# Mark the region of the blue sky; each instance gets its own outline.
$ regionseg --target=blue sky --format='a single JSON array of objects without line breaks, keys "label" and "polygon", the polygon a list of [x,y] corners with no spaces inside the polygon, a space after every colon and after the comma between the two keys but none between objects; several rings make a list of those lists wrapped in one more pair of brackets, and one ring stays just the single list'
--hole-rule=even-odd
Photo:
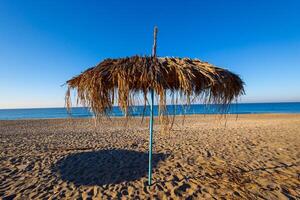
[{"label": "blue sky", "polygon": [[157,52],[159,56],[173,56],[199,58],[221,67],[227,68],[240,75],[246,83],[246,96],[242,97],[241,102],[267,102],[300,101],[300,1],[255,1],[242,0],[230,1],[193,1],[189,0],[181,1],[117,1],[113,0],[107,1],[49,1],[32,1],[0,0],[0,108],[41,107],[63,107],[66,87],[60,87],[66,80],[79,73],[85,69],[96,64],[106,57],[120,57],[138,54],[143,55],[151,53],[153,28],[155,24],[159,28]]}]

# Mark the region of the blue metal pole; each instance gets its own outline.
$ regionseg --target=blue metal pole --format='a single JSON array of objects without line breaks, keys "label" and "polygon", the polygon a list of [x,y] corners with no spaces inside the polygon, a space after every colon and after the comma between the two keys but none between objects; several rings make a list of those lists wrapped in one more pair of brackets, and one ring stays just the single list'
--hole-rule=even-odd
[{"label": "blue metal pole", "polygon": [[153,134],[153,112],[154,96],[154,92],[152,88],[151,93],[151,97],[150,112],[150,116],[149,133],[149,166],[148,171],[149,169],[148,174],[148,185],[151,185],[152,183],[152,150]]},{"label": "blue metal pole", "polygon": [[[152,152],[153,134],[153,114],[154,96],[154,92],[153,87],[150,91],[151,95],[150,110],[150,115],[149,132],[149,158],[148,175],[148,185],[150,186],[152,183]],[[155,25],[154,30],[154,40],[152,52],[152,56],[155,60],[156,56],[156,42],[158,29]]]}]

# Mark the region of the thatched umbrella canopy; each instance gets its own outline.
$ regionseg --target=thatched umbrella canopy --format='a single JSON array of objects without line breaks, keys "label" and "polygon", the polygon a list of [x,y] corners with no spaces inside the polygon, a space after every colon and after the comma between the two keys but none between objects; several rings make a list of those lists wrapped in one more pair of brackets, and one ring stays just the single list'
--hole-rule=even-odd
[{"label": "thatched umbrella canopy", "polygon": [[133,95],[140,92],[144,95],[145,106],[147,99],[147,94],[153,89],[159,100],[159,107],[162,112],[165,108],[166,104],[166,91],[173,93],[178,92],[187,99],[193,98],[199,96],[208,103],[213,103],[227,105],[244,92],[243,83],[239,76],[227,70],[216,67],[206,62],[203,62],[197,59],[158,57],[159,58],[144,56],[133,56],[129,57],[116,59],[106,59],[94,67],[88,69],[77,76],[67,81],[68,88],[66,97],[68,109],[71,105],[70,102],[70,92],[73,88],[77,91],[78,99],[83,105],[90,107],[96,116],[105,115],[111,109],[114,104],[116,99],[119,106],[126,114],[129,106],[135,105],[136,101],[134,101]]},{"label": "thatched umbrella canopy", "polygon": [[227,105],[234,100],[240,95],[244,93],[243,82],[237,75],[227,70],[216,67],[206,62],[203,62],[197,59],[181,58],[156,57],[156,41],[157,29],[155,26],[154,33],[154,42],[152,56],[137,56],[115,59],[106,59],[97,65],[85,71],[79,75],[67,81],[68,89],[66,95],[66,102],[67,108],[71,107],[70,91],[73,89],[77,90],[78,101],[84,105],[90,107],[97,118],[104,115],[113,107],[116,98],[119,106],[127,116],[129,107],[135,105],[134,94],[142,93],[144,97],[144,109],[146,106],[147,98],[147,94],[151,94],[150,108],[149,145],[149,171],[148,182],[151,186],[152,166],[152,150],[153,116],[153,111],[154,93],[159,98],[159,110],[163,115],[166,108],[166,92],[174,93],[179,92],[181,96],[186,98],[189,104],[191,97],[202,97],[208,103],[213,103]]}]

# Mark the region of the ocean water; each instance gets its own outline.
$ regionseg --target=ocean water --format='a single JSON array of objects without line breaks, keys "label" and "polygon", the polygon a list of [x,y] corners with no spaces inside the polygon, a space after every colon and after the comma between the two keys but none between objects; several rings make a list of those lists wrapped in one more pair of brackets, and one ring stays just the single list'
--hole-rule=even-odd
[{"label": "ocean water", "polygon": [[[300,113],[300,102],[295,102],[291,103],[252,103],[234,104],[230,105],[226,112],[230,114],[248,114],[271,113]],[[36,108],[32,109],[0,109],[0,120],[30,119],[62,118],[66,118],[70,117],[65,108]],[[194,104],[185,108],[179,105],[168,105],[167,110],[169,114],[183,115],[184,114],[188,115],[193,114],[217,114],[223,112],[218,105],[212,105]],[[78,107],[80,108],[73,108],[72,110],[71,117],[76,118],[85,118],[94,116],[87,108]],[[143,112],[143,106],[136,106],[130,109],[131,115],[136,116],[141,116]],[[124,116],[120,109],[118,107],[114,107],[110,113],[111,116]],[[154,108],[154,114],[157,115],[158,111],[157,105]],[[145,113],[146,116],[149,115],[149,107],[147,107]]]}]

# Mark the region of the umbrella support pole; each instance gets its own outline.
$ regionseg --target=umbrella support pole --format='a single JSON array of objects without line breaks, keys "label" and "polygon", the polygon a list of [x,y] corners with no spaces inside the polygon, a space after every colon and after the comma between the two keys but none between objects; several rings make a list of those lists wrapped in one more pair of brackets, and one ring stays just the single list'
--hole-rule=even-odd
[{"label": "umbrella support pole", "polygon": [[150,186],[152,183],[152,151],[153,135],[153,110],[154,96],[154,92],[155,91],[151,90],[151,100],[150,111],[150,115],[149,132],[149,162],[148,171],[149,169],[148,174],[148,185]]},{"label": "umbrella support pole", "polygon": [[[152,152],[153,134],[153,120],[154,122],[153,116],[153,112],[154,96],[154,92],[153,87],[150,91],[151,95],[150,109],[150,114],[149,131],[149,158],[148,175],[148,185],[150,186],[152,183]],[[154,41],[152,51],[152,57],[155,58],[156,58],[156,44],[158,28],[155,25],[154,30]]]}]

